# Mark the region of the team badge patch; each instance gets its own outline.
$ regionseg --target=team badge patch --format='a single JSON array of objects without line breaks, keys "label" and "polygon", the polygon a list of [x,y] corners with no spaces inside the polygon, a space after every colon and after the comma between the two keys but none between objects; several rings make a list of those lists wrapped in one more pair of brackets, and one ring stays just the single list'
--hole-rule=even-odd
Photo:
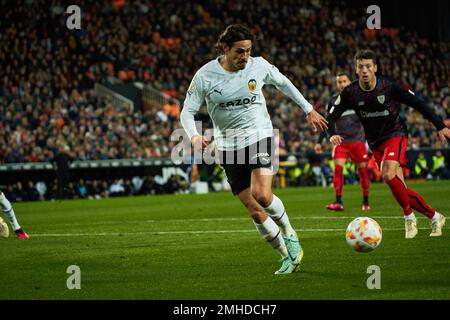
[{"label": "team badge patch", "polygon": [[248,88],[251,92],[252,91],[256,90],[257,84],[256,80],[254,79],[250,79],[248,82]]},{"label": "team badge patch", "polygon": [[382,96],[377,96],[377,99],[381,105],[382,104],[385,102],[385,95],[380,95]]}]

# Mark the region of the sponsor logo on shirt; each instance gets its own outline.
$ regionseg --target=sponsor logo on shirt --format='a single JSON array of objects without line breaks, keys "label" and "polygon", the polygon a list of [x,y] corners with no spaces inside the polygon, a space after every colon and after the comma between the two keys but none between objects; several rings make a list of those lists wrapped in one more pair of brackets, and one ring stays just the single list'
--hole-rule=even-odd
[{"label": "sponsor logo on shirt", "polygon": [[256,101],[257,96],[252,96],[251,98],[237,99],[219,104],[219,107],[224,108],[238,106],[244,106],[249,105]]},{"label": "sponsor logo on shirt", "polygon": [[387,116],[389,115],[389,111],[387,110],[382,111],[370,112],[360,111],[362,117],[367,118],[380,117]]}]

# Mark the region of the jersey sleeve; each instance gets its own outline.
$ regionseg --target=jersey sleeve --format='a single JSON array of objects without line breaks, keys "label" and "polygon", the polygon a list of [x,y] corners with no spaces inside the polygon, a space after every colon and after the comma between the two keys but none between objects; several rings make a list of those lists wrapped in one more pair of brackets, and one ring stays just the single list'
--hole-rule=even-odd
[{"label": "jersey sleeve", "polygon": [[348,97],[349,93],[348,88],[345,88],[335,100],[334,102],[330,103],[328,111],[327,122],[328,120],[328,132],[329,136],[332,136],[336,134],[335,124],[336,122],[346,110],[351,109],[348,107],[349,105]]},{"label": "jersey sleeve", "polygon": [[264,78],[264,83],[273,85],[287,96],[303,109],[304,113],[310,113],[313,109],[312,105],[308,102],[300,92],[285,75],[280,72],[278,68],[271,64],[267,61],[265,59],[261,58],[262,63],[264,68],[265,68],[266,74]]},{"label": "jersey sleeve", "polygon": [[195,120],[194,116],[198,111],[205,101],[205,92],[203,88],[203,84],[201,79],[201,75],[197,72],[193,78],[187,92],[185,100],[183,104],[183,108],[180,115],[180,119],[181,123],[190,140],[194,135],[199,135],[196,127]]},{"label": "jersey sleeve", "polygon": [[440,130],[446,127],[443,121],[428,105],[425,101],[419,98],[410,90],[406,90],[402,88],[396,83],[392,82],[392,93],[394,98],[399,102],[407,105],[413,108],[419,112],[427,119],[439,130]]}]

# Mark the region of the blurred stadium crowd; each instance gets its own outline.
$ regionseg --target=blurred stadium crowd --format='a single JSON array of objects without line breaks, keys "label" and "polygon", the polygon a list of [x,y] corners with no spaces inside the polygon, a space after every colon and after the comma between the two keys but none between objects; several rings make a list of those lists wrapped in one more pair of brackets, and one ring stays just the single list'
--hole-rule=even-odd
[{"label": "blurred stadium crowd", "polygon": [[[80,6],[82,10],[82,30],[67,30],[65,8],[54,0],[45,5],[40,2],[0,0],[2,11],[0,42],[0,163],[52,161],[60,145],[69,146],[76,160],[169,157],[174,143],[169,141],[170,133],[179,126],[178,113],[167,109],[129,110],[126,106],[116,109],[108,98],[100,102],[94,95],[94,84],[98,82],[137,81],[144,82],[182,101],[195,71],[207,61],[216,57],[213,47],[218,36],[229,23],[244,23],[251,27],[257,38],[253,52],[255,56],[261,55],[274,64],[294,83],[317,110],[324,113],[329,99],[334,93],[334,76],[339,70],[352,74],[353,55],[358,48],[370,47],[379,54],[379,73],[392,77],[424,99],[445,119],[450,118],[450,94],[449,81],[450,43],[433,43],[405,30],[384,29],[379,32],[364,31],[367,16],[364,11],[345,8],[345,1],[311,0],[302,2],[287,0],[234,1],[222,0],[192,2],[166,1],[84,1]],[[274,127],[281,129],[280,149],[282,154],[311,152],[316,139],[315,134],[308,128],[301,110],[274,88],[267,86],[266,97]],[[434,127],[415,112],[405,108],[403,114],[410,127],[410,148],[430,147],[441,148],[443,143],[438,142]],[[204,108],[198,118],[208,122]]]}]

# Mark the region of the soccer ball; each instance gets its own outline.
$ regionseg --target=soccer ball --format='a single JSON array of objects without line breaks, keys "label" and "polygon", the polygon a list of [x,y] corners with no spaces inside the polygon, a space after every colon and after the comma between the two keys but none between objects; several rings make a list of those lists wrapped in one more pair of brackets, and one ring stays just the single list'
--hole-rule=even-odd
[{"label": "soccer ball", "polygon": [[373,250],[378,247],[381,242],[382,238],[382,231],[378,223],[374,220],[368,217],[358,217],[353,220],[348,226],[346,232],[346,240],[349,245],[355,250],[359,252],[369,252]]}]

